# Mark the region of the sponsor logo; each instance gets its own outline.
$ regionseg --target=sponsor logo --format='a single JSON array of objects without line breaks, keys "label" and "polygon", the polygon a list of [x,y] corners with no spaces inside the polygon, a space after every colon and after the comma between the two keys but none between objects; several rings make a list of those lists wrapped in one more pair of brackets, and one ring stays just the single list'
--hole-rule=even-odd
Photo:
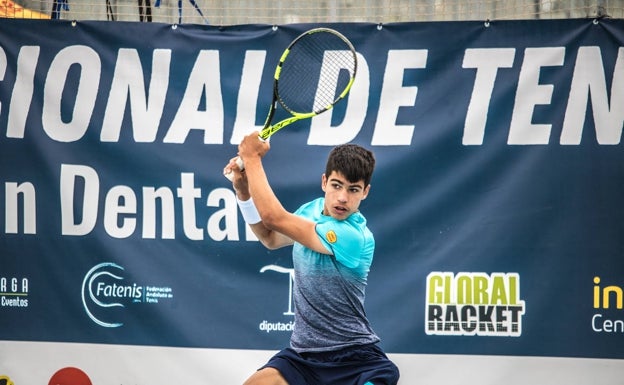
[{"label": "sponsor logo", "polygon": [[294,321],[286,322],[287,323],[281,322],[275,322],[271,323],[267,320],[263,320],[259,326],[259,330],[269,333],[274,331],[281,332],[292,332],[294,327]]},{"label": "sponsor logo", "polygon": [[48,385],[93,385],[90,379],[86,373],[80,369],[73,367],[67,367],[57,371],[51,378]]},{"label": "sponsor logo", "polygon": [[326,233],[326,238],[328,242],[333,244],[334,243],[337,241],[337,237],[336,233],[332,230],[331,230]]},{"label": "sponsor logo", "polygon": [[[286,308],[282,315],[289,316],[294,316],[293,307],[293,295],[294,273],[294,268],[287,268],[276,265],[268,265],[260,268],[260,273],[264,273],[269,271],[287,275],[288,279],[288,295],[285,308]],[[294,320],[284,321],[285,320],[274,321],[264,320],[259,323],[259,330],[266,333],[277,332],[292,332],[294,325]]]},{"label": "sponsor logo", "polygon": [[10,378],[8,376],[4,375],[0,375],[0,385],[14,385],[14,384]]},{"label": "sponsor logo", "polygon": [[522,332],[522,317],[525,312],[525,303],[520,298],[520,276],[516,273],[494,273],[490,274],[470,272],[453,273],[449,272],[431,272],[427,277],[425,320],[425,331],[427,335],[498,336],[508,336],[519,337]]},{"label": "sponsor logo", "polygon": [[592,330],[597,333],[624,333],[624,319],[621,319],[624,308],[624,288],[621,286],[603,282],[600,276],[595,276],[593,280],[593,308],[598,310],[591,318]]},{"label": "sponsor logo", "polygon": [[114,263],[107,262],[96,265],[85,275],[82,285],[82,302],[86,313],[92,321],[103,327],[113,328],[123,326],[122,322],[110,320],[112,309],[119,308],[126,308],[135,304],[157,304],[163,300],[169,300],[173,298],[173,292],[170,287],[164,286],[141,285],[127,280],[123,277],[124,268]]},{"label": "sponsor logo", "polygon": [[29,282],[28,278],[20,277],[22,278],[14,277],[0,277],[0,307],[26,308],[29,304],[28,300],[29,288]]}]

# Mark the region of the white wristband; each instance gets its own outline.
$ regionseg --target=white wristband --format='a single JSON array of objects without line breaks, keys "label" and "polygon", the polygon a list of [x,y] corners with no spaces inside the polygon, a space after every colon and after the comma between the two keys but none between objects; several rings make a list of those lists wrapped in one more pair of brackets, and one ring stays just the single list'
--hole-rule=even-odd
[{"label": "white wristband", "polygon": [[237,202],[243,218],[246,223],[252,225],[261,222],[261,218],[256,208],[252,198],[246,201],[241,201],[237,196]]}]

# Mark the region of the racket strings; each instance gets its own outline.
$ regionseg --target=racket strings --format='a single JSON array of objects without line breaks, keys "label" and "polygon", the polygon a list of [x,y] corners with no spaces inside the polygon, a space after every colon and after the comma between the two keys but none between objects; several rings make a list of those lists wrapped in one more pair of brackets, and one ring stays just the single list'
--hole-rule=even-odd
[{"label": "racket strings", "polygon": [[279,100],[283,107],[292,113],[319,113],[329,108],[340,99],[343,93],[350,85],[355,74],[356,59],[351,47],[337,35],[329,32],[315,32],[302,37],[291,47],[289,53],[283,63],[279,78],[277,91]]},{"label": "racket strings", "polygon": [[335,103],[349,84],[353,73],[352,68],[354,68],[354,60],[351,51],[325,51],[325,64],[322,68],[321,76],[319,78],[318,90],[315,98],[314,111],[321,110],[327,108],[332,104]]}]

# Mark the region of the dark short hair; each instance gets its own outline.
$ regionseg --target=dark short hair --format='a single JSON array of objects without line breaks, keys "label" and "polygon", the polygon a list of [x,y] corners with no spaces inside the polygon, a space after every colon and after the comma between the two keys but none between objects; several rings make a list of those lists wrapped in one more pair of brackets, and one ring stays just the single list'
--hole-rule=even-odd
[{"label": "dark short hair", "polygon": [[373,153],[367,149],[355,144],[343,144],[335,147],[330,153],[327,161],[325,173],[327,177],[334,171],[341,173],[349,182],[357,182],[363,179],[365,187],[369,185],[371,180],[375,165],[375,158]]}]

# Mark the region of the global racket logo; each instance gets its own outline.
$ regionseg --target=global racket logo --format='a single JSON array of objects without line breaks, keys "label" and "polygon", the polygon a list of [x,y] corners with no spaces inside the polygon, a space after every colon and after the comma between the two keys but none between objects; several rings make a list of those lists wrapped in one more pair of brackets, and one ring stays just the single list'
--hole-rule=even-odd
[{"label": "global racket logo", "polygon": [[109,262],[105,262],[95,266],[88,271],[83,280],[81,293],[83,306],[88,317],[99,326],[110,328],[115,328],[123,326],[123,322],[118,321],[121,316],[121,310],[135,304],[157,304],[162,300],[168,300],[173,298],[172,288],[164,286],[140,285],[135,282],[128,281],[123,274],[125,270],[122,266]]},{"label": "global racket logo", "polygon": [[450,272],[431,272],[427,277],[425,320],[425,332],[429,335],[497,336],[518,337],[522,334],[522,317],[525,312],[525,302],[520,297],[520,276],[516,273],[494,273],[490,274],[469,272],[454,273]]}]

